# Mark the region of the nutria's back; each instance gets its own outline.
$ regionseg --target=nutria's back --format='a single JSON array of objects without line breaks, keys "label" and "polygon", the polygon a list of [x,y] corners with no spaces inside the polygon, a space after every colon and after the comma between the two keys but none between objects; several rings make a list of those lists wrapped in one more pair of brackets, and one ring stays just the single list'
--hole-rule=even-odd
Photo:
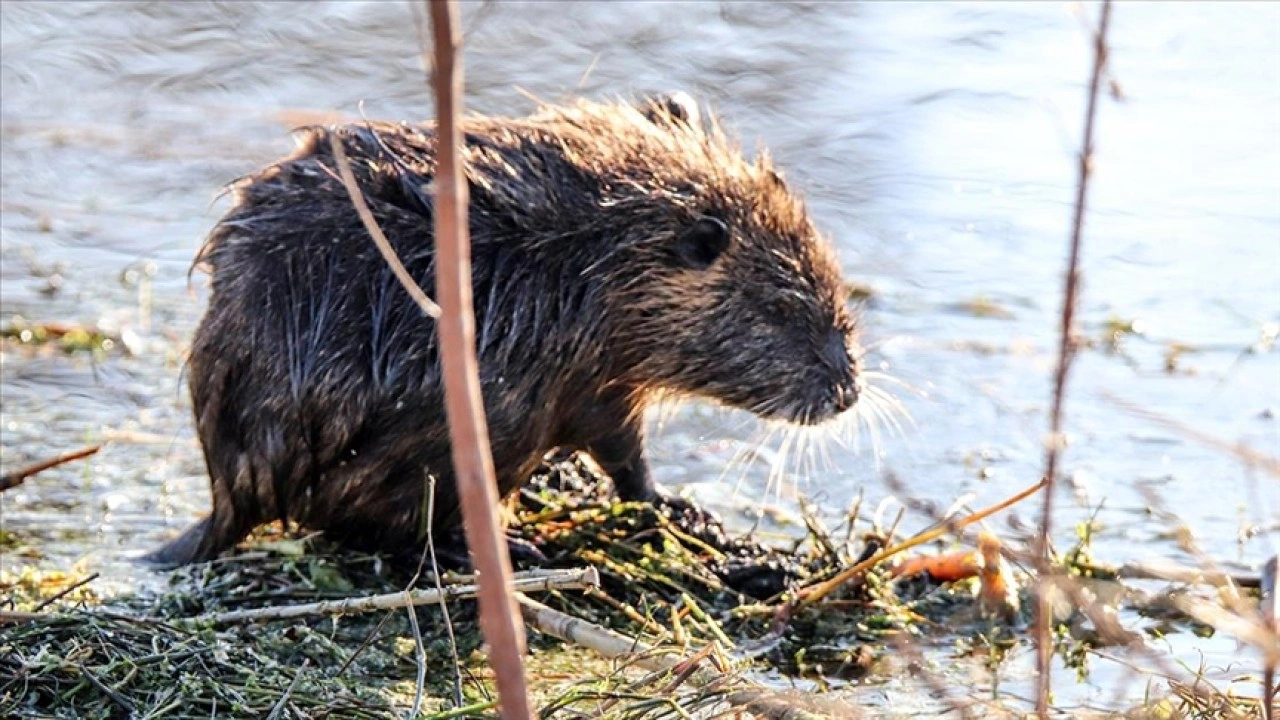
[{"label": "nutria's back", "polygon": [[[546,453],[555,448],[587,450],[609,474],[625,498],[651,500],[656,497],[642,450],[642,412],[655,393],[694,395],[792,422],[821,422],[853,406],[858,388],[854,330],[835,257],[767,157],[748,162],[714,121],[703,121],[690,103],[676,98],[636,105],[581,102],[567,107],[544,107],[525,119],[473,118],[465,122],[478,353],[498,482],[504,495],[519,486]],[[179,563],[212,557],[262,522],[282,517],[358,546],[393,550],[417,547],[427,525],[425,488],[434,486],[434,528],[445,530],[458,524],[434,326],[400,287],[369,238],[336,172],[329,145],[331,132],[339,136],[370,208],[411,274],[430,296],[434,283],[430,184],[435,170],[435,136],[431,126],[375,123],[305,131],[299,151],[241,183],[236,205],[215,228],[197,260],[212,273],[212,296],[191,351],[190,386],[213,489],[213,514],[155,555],[162,562]]]}]

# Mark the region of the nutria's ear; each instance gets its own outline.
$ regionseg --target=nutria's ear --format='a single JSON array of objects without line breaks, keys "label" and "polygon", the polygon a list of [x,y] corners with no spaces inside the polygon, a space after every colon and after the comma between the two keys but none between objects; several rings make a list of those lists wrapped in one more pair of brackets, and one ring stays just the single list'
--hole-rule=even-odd
[{"label": "nutria's ear", "polygon": [[692,225],[677,236],[675,243],[676,254],[685,265],[696,270],[703,270],[711,266],[728,247],[731,239],[727,226],[721,220],[711,217],[705,216],[700,218]]},{"label": "nutria's ear", "polygon": [[700,125],[700,114],[696,103],[692,97],[683,91],[651,97],[639,107],[649,121],[659,125],[684,125],[692,128]]}]

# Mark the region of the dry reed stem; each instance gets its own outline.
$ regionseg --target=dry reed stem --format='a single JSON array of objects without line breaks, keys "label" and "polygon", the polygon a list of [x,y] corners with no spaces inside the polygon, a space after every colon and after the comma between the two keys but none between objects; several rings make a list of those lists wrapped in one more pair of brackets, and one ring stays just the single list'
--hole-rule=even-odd
[{"label": "dry reed stem", "polygon": [[1037,603],[1035,628],[1037,681],[1037,715],[1043,720],[1048,718],[1051,688],[1052,610],[1048,585],[1051,581],[1050,542],[1052,527],[1054,493],[1063,435],[1062,417],[1066,383],[1075,350],[1073,331],[1080,275],[1079,265],[1088,186],[1094,151],[1094,129],[1099,91],[1107,54],[1106,38],[1112,7],[1111,0],[1103,0],[1099,24],[1093,39],[1093,62],[1086,103],[1082,147],[1078,160],[1078,176],[1070,243],[1070,253],[1064,285],[1058,359],[1055,373],[1049,439],[1047,443],[1044,502],[1037,549]]},{"label": "dry reed stem", "polygon": [[1264,662],[1267,666],[1273,668],[1280,663],[1280,637],[1264,616],[1252,613],[1244,614],[1235,613],[1217,604],[1185,596],[1176,596],[1169,599],[1176,609],[1190,617],[1214,628],[1218,631],[1232,635],[1241,643],[1253,646],[1263,654]]},{"label": "dry reed stem", "polygon": [[818,602],[840,586],[894,555],[929,542],[948,533],[954,532],[980,521],[1029,497],[1046,486],[1046,481],[1042,481],[1005,500],[958,520],[919,534],[901,543],[885,549],[878,553],[841,571],[831,578],[818,584],[809,586],[798,591],[796,605],[798,607]]},{"label": "dry reed stem", "polygon": [[[564,641],[588,648],[607,658],[624,660],[638,668],[653,671],[672,671],[697,687],[720,686],[733,682],[724,697],[724,701],[738,709],[769,720],[823,720],[828,717],[800,706],[782,694],[701,666],[692,671],[679,650],[656,647],[579,618],[562,613],[520,594],[517,599],[529,624],[542,632]],[[861,718],[861,714],[849,707],[846,717]]]},{"label": "dry reed stem", "polygon": [[265,720],[277,720],[282,714],[290,698],[294,692],[303,674],[311,663],[309,658],[304,658],[302,664],[295,673],[289,685],[276,703]]},{"label": "dry reed stem", "polygon": [[[1275,637],[1280,637],[1280,592],[1277,592],[1277,576],[1280,572],[1280,554],[1269,559],[1262,572],[1260,602],[1262,619],[1268,631]],[[1275,720],[1276,710],[1276,696],[1275,675],[1278,662],[1273,659],[1266,663],[1264,670],[1262,699],[1266,720]]]},{"label": "dry reed stem", "polygon": [[463,91],[459,45],[459,11],[455,0],[431,0],[429,8],[433,38],[434,58],[432,78],[437,109],[437,171],[435,176],[433,213],[435,226],[437,295],[443,312],[437,322],[454,468],[468,547],[480,576],[478,601],[481,631],[490,647],[489,660],[494,672],[502,717],[508,720],[533,718],[524,670],[525,634],[522,618],[515,600],[510,557],[498,515],[498,494],[480,387],[475,342],[469,229],[467,216],[468,188],[462,164],[462,139],[459,124]]},{"label": "dry reed stem", "polygon": [[409,590],[418,581],[428,557],[431,563],[432,577],[436,590],[442,592],[439,604],[448,641],[453,668],[455,708],[464,706],[464,697],[462,671],[452,617],[444,594],[440,570],[435,547],[433,519],[435,515],[436,483],[434,476],[428,476],[427,526],[425,547],[414,575],[410,582],[406,584],[405,590]]},{"label": "dry reed stem", "polygon": [[1108,392],[1102,392],[1103,398],[1129,414],[1165,428],[1206,447],[1234,456],[1247,467],[1259,469],[1276,478],[1280,478],[1280,458],[1265,455],[1243,443],[1232,443],[1187,425],[1174,419],[1135,404]]},{"label": "dry reed stem", "polygon": [[94,455],[101,449],[102,445],[98,444],[75,451],[65,453],[54,458],[38,462],[15,471],[0,476],[0,492],[19,486],[28,478],[43,471],[63,464]]},{"label": "dry reed stem", "polygon": [[1192,585],[1208,585],[1216,587],[1231,584],[1245,588],[1257,588],[1261,586],[1261,577],[1254,575],[1228,573],[1219,569],[1190,566],[1170,561],[1160,560],[1148,560],[1150,561],[1126,563],[1114,567],[1096,564],[1076,564],[1080,569],[1094,572],[1113,573],[1119,580],[1154,580]]},{"label": "dry reed stem", "polygon": [[441,308],[429,298],[408,272],[373,216],[365,200],[351,169],[338,135],[335,133],[330,135],[330,144],[341,180],[357,213],[374,243],[397,279],[424,313],[431,318],[439,319],[441,315]]},{"label": "dry reed stem", "polygon": [[95,572],[79,580],[38,604],[33,611],[37,613],[78,589],[85,586],[99,577],[101,573]]},{"label": "dry reed stem", "polygon": [[[441,598],[462,599],[476,597],[484,586],[480,584],[454,585],[442,589],[407,590],[391,593],[310,603],[206,614],[190,618],[191,622],[216,625],[267,620],[276,620],[319,615],[341,615],[403,608],[440,602]],[[513,592],[539,592],[564,589],[594,589],[599,587],[599,575],[594,566],[571,570],[538,571],[531,573],[522,573],[512,579]],[[0,612],[0,623],[39,619],[48,615],[40,612]],[[137,618],[144,622],[148,618]]]}]

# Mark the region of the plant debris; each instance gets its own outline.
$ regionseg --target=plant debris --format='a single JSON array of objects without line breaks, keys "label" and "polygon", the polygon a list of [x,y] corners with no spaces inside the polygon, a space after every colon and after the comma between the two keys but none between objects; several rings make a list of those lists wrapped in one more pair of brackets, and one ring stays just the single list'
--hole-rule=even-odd
[{"label": "plant debris", "polygon": [[[979,551],[953,551],[932,564],[913,557],[895,566],[886,563],[813,603],[791,604],[800,589],[820,583],[885,549],[888,535],[878,528],[823,530],[820,522],[807,523],[808,534],[780,546],[729,535],[713,515],[681,502],[662,506],[616,502],[607,481],[578,456],[554,458],[512,499],[513,537],[537,545],[545,568],[596,569],[601,585],[590,591],[550,589],[537,595],[541,605],[642,647],[659,648],[675,661],[659,666],[638,657],[589,660],[550,635],[531,634],[531,683],[542,717],[671,718],[746,711],[760,717],[838,717],[840,704],[808,693],[752,697],[739,678],[788,675],[827,689],[894,670],[881,665],[908,638],[961,634],[957,653],[999,662],[1020,639],[1027,582],[1000,559],[1000,542],[985,534]],[[316,536],[297,537],[276,527],[262,528],[238,553],[171,572],[167,590],[100,598],[90,578],[25,570],[0,574],[0,716],[71,718],[163,717],[399,718],[415,705],[425,718],[496,717],[496,705],[473,602],[449,599],[448,623],[438,604],[376,611],[214,623],[234,611],[403,592],[417,569],[384,557],[344,551]],[[1079,640],[1063,637],[1060,652],[1083,659],[1089,648],[1083,629]],[[997,612],[990,611],[983,571],[999,579]],[[968,568],[944,585],[930,571],[958,564]],[[413,587],[433,591],[437,579],[426,571]],[[466,582],[455,574],[441,573],[441,583]],[[1089,560],[1079,547],[1065,557]]]},{"label": "plant debris", "polygon": [[55,348],[66,354],[86,353],[96,355],[102,355],[124,346],[119,336],[113,335],[93,326],[70,325],[61,323],[31,323],[20,316],[13,316],[8,324],[0,328],[0,337],[6,344],[10,343],[35,348]]}]

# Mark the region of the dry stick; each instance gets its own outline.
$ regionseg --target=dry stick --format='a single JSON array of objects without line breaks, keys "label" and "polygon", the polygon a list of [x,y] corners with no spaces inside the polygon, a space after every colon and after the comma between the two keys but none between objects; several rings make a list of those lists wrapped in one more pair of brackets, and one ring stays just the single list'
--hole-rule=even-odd
[{"label": "dry stick", "polygon": [[28,478],[45,470],[73,461],[94,455],[103,447],[99,444],[71,452],[65,453],[54,458],[38,462],[15,471],[0,476],[0,492],[19,486]]},{"label": "dry stick", "polygon": [[454,669],[454,699],[456,708],[464,705],[462,668],[459,658],[454,628],[446,597],[443,593],[443,588],[440,569],[435,548],[433,520],[435,512],[436,485],[435,476],[428,475],[429,500],[427,510],[426,551],[419,561],[419,567],[410,586],[416,583],[426,557],[430,556],[434,585],[442,593],[439,603],[449,644],[450,654]]},{"label": "dry stick", "polygon": [[[1119,645],[1140,653],[1155,665],[1155,670],[1143,670],[1145,674],[1151,675],[1157,672],[1174,684],[1186,668],[1177,667],[1144,643],[1140,634],[1123,628],[1114,612],[1084,583],[1074,576],[1064,576],[1057,581],[1057,589],[1064,594],[1072,607],[1079,609],[1094,626],[1106,646]],[[1237,622],[1239,615],[1230,614],[1221,630],[1225,632],[1236,632],[1243,627],[1250,634],[1241,638],[1261,648],[1264,653],[1270,651],[1280,656],[1280,647],[1275,646],[1273,632],[1269,641],[1256,634],[1252,629]],[[1184,691],[1200,699],[1211,702],[1221,697],[1221,693],[1211,686],[1197,681],[1182,685]],[[1216,627],[1223,615],[1201,612],[1198,616],[1196,608],[1188,609],[1174,603],[1184,614]],[[1033,563],[1035,558],[1007,552],[1006,556],[1024,565]],[[1114,661],[1123,662],[1092,649],[1093,654]],[[1223,577],[1218,585],[1231,583],[1230,578]]]},{"label": "dry stick", "polygon": [[[679,651],[654,647],[598,625],[557,611],[522,595],[516,597],[522,607],[526,621],[540,631],[565,641],[589,648],[607,658],[625,658],[641,669],[656,671],[674,670],[684,661]],[[821,720],[824,716],[799,707],[774,691],[754,685],[746,681],[741,682],[725,696],[725,701],[740,709],[770,720]],[[731,679],[725,675],[701,668],[690,677],[696,685],[705,687],[714,683],[723,683]]]},{"label": "dry stick", "polygon": [[[446,587],[443,592],[433,589],[416,590],[311,603],[215,613],[198,616],[192,619],[196,623],[224,624],[263,620],[274,620],[316,615],[332,615],[356,613],[438,603],[442,594],[454,599],[472,598],[483,591],[483,582],[479,585],[472,584]],[[512,583],[513,591],[532,592],[566,589],[594,588],[599,586],[599,574],[593,566],[581,569],[538,573],[532,576],[516,577]],[[6,613],[0,613],[0,620],[4,619]]]},{"label": "dry stick", "polygon": [[[425,685],[426,659],[422,636],[416,614],[415,608],[411,605],[407,605],[406,610],[415,641],[416,681],[414,698],[410,709],[406,717],[410,719],[418,717]],[[402,592],[406,600],[410,600],[410,591],[407,589]]]},{"label": "dry stick", "polygon": [[1175,596],[1170,598],[1172,606],[1184,614],[1213,628],[1217,631],[1233,635],[1239,643],[1255,646],[1263,655],[1264,665],[1274,668],[1280,662],[1280,637],[1263,616],[1251,613],[1246,616],[1234,613],[1216,603],[1209,602],[1186,596]]},{"label": "dry stick", "polygon": [[330,144],[341,180],[348,193],[351,201],[371,238],[398,280],[426,315],[435,319],[440,319],[441,307],[431,300],[409,274],[370,211],[351,169],[337,132],[330,136]]},{"label": "dry stick", "polygon": [[490,663],[494,671],[502,717],[506,720],[532,719],[523,662],[526,641],[522,618],[515,600],[510,558],[498,515],[499,498],[480,388],[475,343],[470,246],[467,217],[468,189],[462,166],[462,137],[458,126],[463,94],[459,40],[459,14],[456,0],[432,0],[429,8],[433,35],[434,57],[432,78],[437,110],[437,166],[433,212],[435,225],[437,294],[443,309],[438,326],[453,461],[468,547],[480,576],[479,611],[482,634],[490,647]]},{"label": "dry stick", "polygon": [[275,720],[281,716],[288,701],[295,690],[303,674],[309,665],[310,659],[305,657],[299,669],[295,673],[290,683],[265,720]]},{"label": "dry stick", "polygon": [[[1265,565],[1262,573],[1260,602],[1262,618],[1272,636],[1280,636],[1280,594],[1277,590],[1277,576],[1280,572],[1280,555],[1271,557]],[[1263,686],[1263,706],[1265,710],[1265,720],[1275,720],[1276,711],[1275,704],[1276,697],[1275,674],[1277,662],[1269,659],[1264,669]]]},{"label": "dry stick", "polygon": [[1260,469],[1272,476],[1280,478],[1280,458],[1265,455],[1242,442],[1234,444],[1121,398],[1104,390],[1102,397],[1122,410],[1148,422],[1162,426],[1202,445],[1234,456],[1248,467]]},{"label": "dry stick", "polygon": [[392,612],[388,611],[382,617],[370,632],[366,636],[359,646],[350,654],[349,654],[340,667],[329,676],[335,678],[340,677],[355,660],[371,643],[392,616]]},{"label": "dry stick", "polygon": [[797,607],[814,603],[820,600],[849,580],[862,574],[879,563],[892,556],[978,522],[1029,497],[1047,485],[1046,481],[1042,481],[1003,501],[956,521],[919,534],[897,545],[887,548],[865,560],[854,564],[829,579],[818,584],[805,587],[798,591],[795,603]]},{"label": "dry stick", "polygon": [[32,612],[39,612],[48,606],[54,603],[78,589],[86,585],[101,576],[97,571],[90,575],[78,581],[43,601],[34,608]]},{"label": "dry stick", "polygon": [[1093,137],[1099,89],[1107,54],[1106,37],[1111,11],[1111,0],[1103,0],[1100,22],[1094,37],[1094,56],[1085,114],[1083,144],[1078,163],[1078,181],[1074,209],[1068,266],[1064,285],[1058,361],[1055,375],[1049,438],[1047,442],[1044,505],[1037,550],[1037,602],[1035,636],[1037,647],[1036,661],[1038,677],[1037,690],[1037,714],[1042,720],[1048,717],[1051,686],[1051,605],[1049,595],[1049,554],[1056,476],[1062,441],[1062,415],[1066,382],[1075,349],[1072,335],[1079,282],[1079,264],[1086,199],[1094,149]]},{"label": "dry stick", "polygon": [[1217,587],[1230,583],[1242,588],[1260,588],[1262,580],[1258,575],[1228,573],[1220,570],[1184,565],[1169,561],[1144,561],[1112,566],[1102,564],[1076,563],[1075,567],[1090,572],[1094,575],[1113,574],[1120,580],[1156,580],[1194,585],[1204,584]]},{"label": "dry stick", "polygon": [[76,662],[75,665],[80,672],[81,677],[88,679],[96,688],[102,692],[117,705],[130,717],[135,717],[137,714],[137,710],[132,703],[131,703],[116,691],[101,681],[94,672],[81,663]]}]

